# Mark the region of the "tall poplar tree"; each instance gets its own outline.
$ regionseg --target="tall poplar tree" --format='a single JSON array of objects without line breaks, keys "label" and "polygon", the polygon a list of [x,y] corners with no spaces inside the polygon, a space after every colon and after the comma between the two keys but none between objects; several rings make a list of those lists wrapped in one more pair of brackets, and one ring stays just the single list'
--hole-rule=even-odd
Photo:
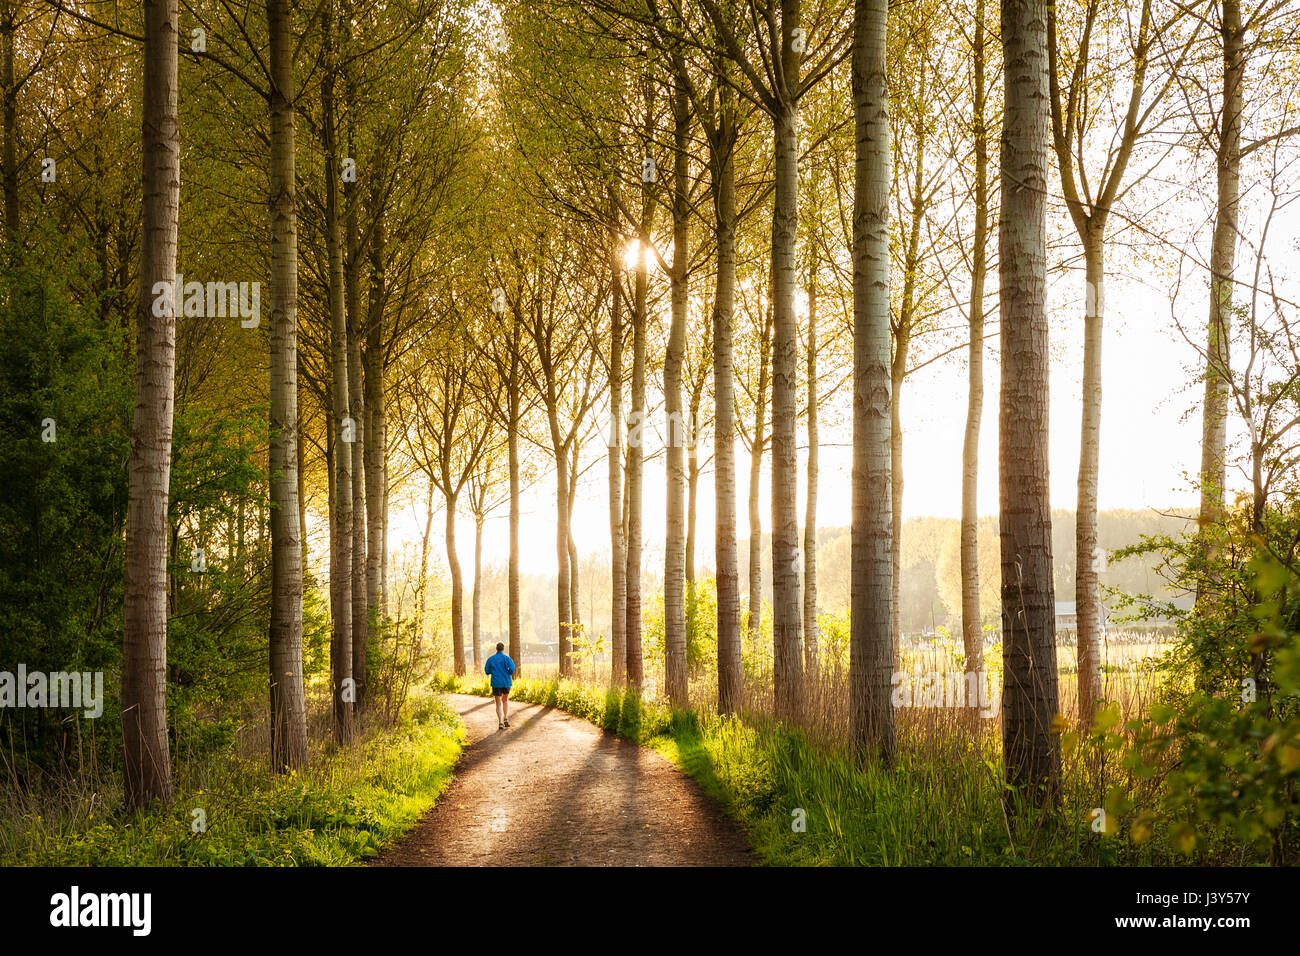
[{"label": "tall poplar tree", "polygon": [[168,513],[175,385],[176,275],[180,187],[180,138],[178,104],[178,6],[176,0],[145,0],[144,11],[142,139],[143,155],[143,200],[139,290],[136,311],[135,407],[132,421],[126,537],[124,629],[121,696],[126,806],[132,810],[173,800],[166,709],[169,526]]}]

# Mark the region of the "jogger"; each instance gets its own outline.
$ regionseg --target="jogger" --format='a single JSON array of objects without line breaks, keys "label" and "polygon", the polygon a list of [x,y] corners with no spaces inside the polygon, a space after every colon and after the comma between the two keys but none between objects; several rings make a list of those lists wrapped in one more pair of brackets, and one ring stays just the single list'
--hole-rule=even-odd
[{"label": "jogger", "polygon": [[498,730],[509,726],[508,711],[509,690],[512,685],[512,676],[515,671],[515,663],[504,651],[504,644],[499,642],[496,646],[497,653],[489,657],[485,664],[484,672],[489,675],[499,724]]}]

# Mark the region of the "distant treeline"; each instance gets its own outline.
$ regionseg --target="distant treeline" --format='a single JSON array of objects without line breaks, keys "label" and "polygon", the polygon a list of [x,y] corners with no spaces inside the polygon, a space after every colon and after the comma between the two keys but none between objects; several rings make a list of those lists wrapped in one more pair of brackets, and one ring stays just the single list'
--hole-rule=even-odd
[{"label": "distant treeline", "polygon": [[[926,632],[938,625],[957,631],[960,608],[959,519],[926,517],[905,520],[902,534],[901,623],[904,633]],[[1101,576],[1104,598],[1114,589],[1129,595],[1149,594],[1189,607],[1192,597],[1169,590],[1157,570],[1158,555],[1134,556],[1119,562],[1108,559],[1111,551],[1136,544],[1145,536],[1171,534],[1187,528],[1190,520],[1173,511],[1123,509],[1099,512],[1099,541],[1109,556]],[[819,610],[833,614],[847,613],[849,597],[849,527],[841,526],[818,529]],[[607,650],[610,615],[608,575],[609,555],[607,551],[589,554],[580,561],[579,584],[580,621],[590,639],[605,635]],[[558,639],[552,611],[556,576],[522,575],[521,580],[522,627],[526,646],[552,644]],[[1064,603],[1075,599],[1075,512],[1053,511],[1053,551],[1056,600]],[[979,520],[981,600],[986,625],[997,625],[998,591],[1000,581],[996,516]],[[505,563],[486,565],[484,577],[482,641],[489,644],[507,632]],[[763,537],[764,601],[770,604],[770,537]],[[662,584],[652,559],[643,578],[647,595],[658,592]],[[701,579],[712,577],[711,554],[703,554],[696,573]],[[741,582],[748,580],[748,549],[740,542]]]}]

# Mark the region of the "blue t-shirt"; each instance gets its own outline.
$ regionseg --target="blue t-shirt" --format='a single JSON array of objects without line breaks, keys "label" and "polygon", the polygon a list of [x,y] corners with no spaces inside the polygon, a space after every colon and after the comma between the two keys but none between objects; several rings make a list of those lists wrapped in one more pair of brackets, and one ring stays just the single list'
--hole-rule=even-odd
[{"label": "blue t-shirt", "polygon": [[515,666],[511,658],[503,652],[498,652],[488,658],[485,665],[484,673],[490,675],[491,686],[495,688],[508,688],[512,686],[512,676],[515,670]]}]

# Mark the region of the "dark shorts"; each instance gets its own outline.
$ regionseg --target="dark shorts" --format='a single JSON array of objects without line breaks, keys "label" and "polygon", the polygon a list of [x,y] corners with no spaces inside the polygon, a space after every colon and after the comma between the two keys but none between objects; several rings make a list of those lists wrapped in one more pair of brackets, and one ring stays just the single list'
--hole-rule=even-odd
[{"label": "dark shorts", "polygon": [[509,696],[510,687],[500,687],[492,686],[492,692],[494,697],[499,696]]}]

